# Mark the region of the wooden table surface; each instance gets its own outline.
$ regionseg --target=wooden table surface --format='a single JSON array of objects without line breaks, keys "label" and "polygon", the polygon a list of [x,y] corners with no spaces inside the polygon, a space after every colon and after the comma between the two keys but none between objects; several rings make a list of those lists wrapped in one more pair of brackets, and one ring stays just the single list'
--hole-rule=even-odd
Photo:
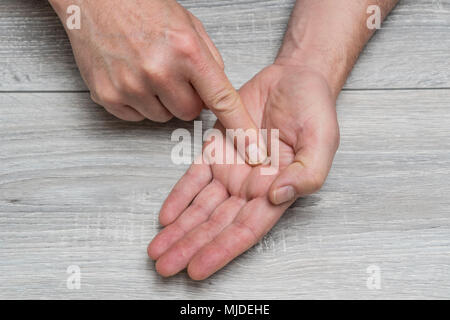
[{"label": "wooden table surface", "polygon": [[[319,193],[297,201],[276,226],[260,243],[212,277],[202,282],[191,281],[184,272],[170,279],[159,278],[146,254],[146,246],[159,229],[157,218],[159,207],[172,186],[187,168],[170,162],[171,134],[177,127],[193,130],[193,124],[174,120],[165,125],[147,122],[132,124],[115,119],[91,101],[74,63],[69,43],[60,23],[45,0],[0,0],[0,298],[68,299],[73,298],[215,299],[284,298],[289,299],[314,298],[450,298],[450,0],[402,0],[368,45],[354,69],[338,101],[338,111],[342,136],[341,145],[326,185]],[[224,57],[230,79],[237,88],[273,60],[282,39],[294,0],[186,0],[180,2],[201,19]],[[69,266],[79,266],[81,273],[81,289],[70,289],[67,284]],[[377,274],[382,283],[378,289],[366,284]],[[200,116],[209,127],[215,119],[210,113]]]}]

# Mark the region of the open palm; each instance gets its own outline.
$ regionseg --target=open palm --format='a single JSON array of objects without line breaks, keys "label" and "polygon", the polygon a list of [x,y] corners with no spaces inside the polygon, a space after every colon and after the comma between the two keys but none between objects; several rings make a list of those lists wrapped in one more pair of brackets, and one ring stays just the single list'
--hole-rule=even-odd
[{"label": "open palm", "polygon": [[[308,68],[277,64],[273,64],[263,70],[241,88],[239,92],[245,105],[255,121],[262,129],[279,129],[279,170],[273,175],[261,175],[261,166],[252,167],[246,164],[193,164],[175,186],[163,205],[160,214],[160,223],[166,227],[151,241],[148,250],[149,256],[156,261],[157,272],[164,276],[172,276],[187,267],[190,278],[197,280],[205,279],[258,242],[275,224],[286,210],[298,197],[312,193],[320,189],[328,174],[339,142],[339,133],[335,108],[335,101],[325,80],[320,74]],[[224,138],[224,148],[233,148],[229,141]],[[217,123],[216,128],[225,131],[221,124]]]}]

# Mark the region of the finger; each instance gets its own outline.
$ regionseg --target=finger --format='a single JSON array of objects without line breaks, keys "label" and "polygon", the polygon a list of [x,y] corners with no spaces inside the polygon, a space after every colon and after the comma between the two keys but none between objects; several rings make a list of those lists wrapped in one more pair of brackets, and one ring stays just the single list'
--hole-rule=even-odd
[{"label": "finger", "polygon": [[116,107],[105,107],[105,110],[116,117],[122,120],[134,122],[138,122],[143,120],[146,118],[145,117],[134,109],[129,106],[123,105],[122,106]]},{"label": "finger", "polygon": [[153,121],[157,122],[164,123],[168,121],[174,117],[163,105],[157,96],[152,95],[148,95],[144,98],[139,100],[132,101],[130,104],[141,114],[147,118]]},{"label": "finger", "polygon": [[217,63],[218,63],[222,70],[224,69],[224,62],[222,57],[217,48],[209,36],[200,20],[191,14],[190,13],[194,26],[194,27],[200,36],[201,40],[202,39]]},{"label": "finger", "polygon": [[203,102],[189,82],[180,80],[173,80],[172,78],[171,83],[164,83],[164,85],[158,86],[154,89],[158,94],[159,99],[167,110],[177,118],[186,121],[190,121],[196,118],[201,112],[203,108]]},{"label": "finger", "polygon": [[201,164],[192,164],[188,170],[176,184],[164,202],[160,211],[159,218],[160,223],[164,226],[171,224],[188,206],[197,195],[212,179],[212,173],[209,165],[203,163]]},{"label": "finger", "polygon": [[159,273],[166,277],[171,276],[183,270],[194,255],[199,250],[204,246],[209,243],[227,226],[232,222],[242,207],[245,203],[245,200],[237,197],[230,197],[217,207],[207,221],[201,224],[184,236],[159,258],[156,264],[156,268]]},{"label": "finger", "polygon": [[339,141],[339,132],[337,126],[337,122],[334,120],[318,126],[308,136],[308,140],[297,152],[293,163],[283,170],[277,178],[272,184],[269,193],[270,201],[276,205],[288,202],[291,203],[298,197],[314,193],[321,188],[331,168],[334,156],[338,147]]},{"label": "finger", "polygon": [[[237,91],[235,90],[222,69],[209,52],[209,50],[203,50],[200,54],[200,58],[193,62],[189,72],[191,83],[205,104],[217,117],[224,127],[228,129],[242,129],[236,132],[240,136],[245,138],[245,151],[238,149],[250,165],[256,165],[264,162],[267,156],[267,149],[263,140],[259,137],[259,133],[256,126],[244,105]],[[250,132],[254,134],[245,134]]]},{"label": "finger", "polygon": [[209,216],[217,206],[219,206],[228,196],[226,189],[218,181],[213,181],[200,192],[193,202],[181,215],[175,222],[168,226],[157,235],[150,244],[148,252],[152,259],[156,259],[174,244],[178,240],[198,225],[207,220]]},{"label": "finger", "polygon": [[135,122],[144,120],[145,118],[144,116],[130,106],[119,103],[112,103],[110,100],[109,103],[104,102],[103,100],[99,98],[95,91],[91,91],[90,95],[92,100],[99,105],[103,106],[106,111],[118,118],[127,121],[131,121]]},{"label": "finger", "polygon": [[235,258],[258,242],[273,226],[279,219],[288,206],[274,206],[264,197],[253,199],[243,207],[234,221],[219,234],[214,240],[204,247],[193,257],[188,266],[188,272],[190,277],[195,280],[202,280],[208,277],[215,272],[223,267]]}]

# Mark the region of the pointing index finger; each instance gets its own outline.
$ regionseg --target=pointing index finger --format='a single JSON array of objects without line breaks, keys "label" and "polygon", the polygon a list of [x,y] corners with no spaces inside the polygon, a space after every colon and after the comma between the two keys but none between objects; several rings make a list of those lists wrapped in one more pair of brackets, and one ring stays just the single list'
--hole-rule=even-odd
[{"label": "pointing index finger", "polygon": [[259,138],[259,130],[244,105],[239,94],[232,85],[223,70],[211,55],[205,57],[207,62],[207,66],[200,68],[194,68],[191,77],[191,82],[199,95],[207,107],[215,114],[222,125],[227,129],[244,129],[235,134],[242,135],[248,130],[254,130],[254,134],[245,135],[247,139],[245,147],[245,158],[250,165],[256,165],[265,162],[267,152],[264,140]]}]

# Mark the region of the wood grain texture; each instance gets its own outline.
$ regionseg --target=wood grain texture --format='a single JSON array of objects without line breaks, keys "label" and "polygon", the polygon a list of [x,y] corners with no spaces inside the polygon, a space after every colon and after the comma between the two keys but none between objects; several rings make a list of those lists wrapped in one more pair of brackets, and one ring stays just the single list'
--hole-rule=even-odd
[{"label": "wood grain texture", "polygon": [[[296,202],[271,232],[257,245],[207,281],[193,283],[184,273],[170,279],[160,279],[146,255],[147,242],[159,231],[157,216],[159,207],[171,187],[187,168],[171,163],[171,132],[177,128],[193,129],[193,124],[176,121],[161,126],[151,123],[130,124],[115,119],[90,101],[88,92],[37,92],[42,91],[86,91],[72,58],[69,42],[58,20],[45,0],[1,0],[0,5],[0,191],[0,298],[172,298],[176,299],[259,298],[450,298],[450,129],[450,56],[450,0],[402,0],[367,47],[354,70],[338,103],[342,142],[327,183],[319,193]],[[201,19],[223,55],[231,81],[238,87],[271,61],[279,47],[294,0],[181,0],[183,4]],[[70,290],[66,288],[67,267],[78,264],[82,273],[81,290]],[[381,290],[367,289],[367,268],[372,264],[381,268]],[[210,113],[203,113],[204,127],[209,128],[215,119]]]},{"label": "wood grain texture", "polygon": [[[169,279],[160,279],[146,255],[146,244],[158,231],[157,212],[164,197],[186,168],[170,163],[170,151],[175,142],[170,142],[170,133],[180,126],[192,130],[193,124],[173,121],[166,125],[148,123],[130,124],[115,119],[90,101],[87,93],[0,93],[0,298],[175,298],[193,299],[240,298],[450,298],[450,134],[450,90],[379,90],[344,92],[339,99],[338,108],[342,134],[342,143],[327,183],[319,193],[296,202],[271,232],[257,245],[207,281],[194,283],[184,273]],[[381,268],[382,289],[368,290],[366,268],[374,264]],[[68,290],[66,269],[71,265],[81,266],[81,290]],[[213,117],[207,113],[202,115],[206,127],[212,125]]]},{"label": "wood grain texture", "polygon": [[[346,88],[450,88],[450,5],[450,0],[402,0],[367,47],[347,83]],[[74,63],[69,43],[59,21],[45,0],[1,0],[0,8],[0,91],[25,90],[86,90]],[[234,85],[238,87],[264,66],[271,63],[280,45],[294,0],[181,0],[180,2],[200,18],[224,57],[228,74]]]}]

